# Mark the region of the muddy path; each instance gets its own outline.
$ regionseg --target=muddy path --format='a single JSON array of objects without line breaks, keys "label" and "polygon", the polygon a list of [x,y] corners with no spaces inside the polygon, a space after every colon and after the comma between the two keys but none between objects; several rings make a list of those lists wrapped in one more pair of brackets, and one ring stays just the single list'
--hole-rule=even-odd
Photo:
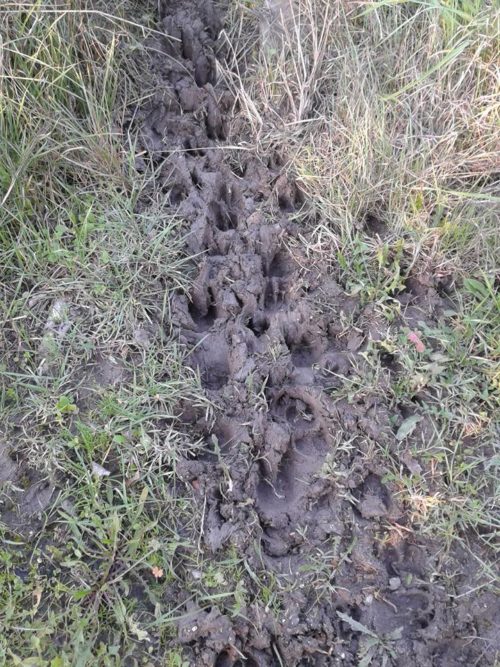
[{"label": "muddy path", "polygon": [[[216,407],[214,420],[188,406],[182,406],[182,421],[193,442],[202,441],[179,465],[178,473],[200,502],[203,549],[214,556],[232,546],[247,562],[245,587],[255,599],[233,619],[221,608],[186,607],[187,619],[179,624],[179,637],[190,664],[222,667],[284,665],[490,665],[495,652],[494,601],[488,592],[467,593],[477,568],[464,552],[446,552],[441,545],[420,538],[411,527],[407,509],[398,502],[398,483],[388,477],[384,456],[393,456],[403,468],[422,469],[408,454],[412,443],[432,439],[432,425],[422,417],[403,448],[395,436],[402,422],[418,412],[419,405],[392,405],[379,390],[353,391],[370,374],[370,355],[380,355],[381,382],[390,384],[399,373],[392,356],[376,345],[388,332],[403,332],[420,320],[432,325],[449,305],[432,280],[412,278],[399,296],[402,317],[388,324],[326,274],[318,258],[306,255],[299,235],[307,234],[301,190],[286,174],[279,155],[257,156],[223,147],[238,144],[238,136],[228,136],[234,100],[217,73],[217,39],[222,23],[212,3],[183,0],[161,3],[160,25],[167,37],[155,40],[154,73],[159,92],[140,115],[142,148],[160,169],[160,179],[173,211],[188,222],[187,250],[195,255],[196,275],[191,295],[176,295],[172,303],[173,325],[206,392]],[[259,580],[279,580],[283,603],[279,613],[274,613],[258,598]]]}]

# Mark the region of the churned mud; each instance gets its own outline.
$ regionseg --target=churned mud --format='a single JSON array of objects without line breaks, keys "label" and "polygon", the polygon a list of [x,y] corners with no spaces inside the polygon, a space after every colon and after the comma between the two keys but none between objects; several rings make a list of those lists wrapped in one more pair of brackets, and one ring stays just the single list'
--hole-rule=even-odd
[{"label": "churned mud", "polygon": [[[172,326],[215,409],[214,418],[188,404],[179,406],[180,421],[193,444],[190,455],[178,461],[177,473],[198,503],[201,526],[200,545],[213,560],[229,549],[245,562],[244,577],[247,605],[231,616],[221,605],[200,608],[186,591],[175,645],[181,644],[188,664],[201,667],[370,665],[420,666],[493,665],[500,645],[498,600],[480,584],[480,563],[467,552],[419,536],[399,495],[398,480],[388,475],[387,458],[392,457],[406,473],[425,472],[426,463],[411,457],[412,444],[433,442],[434,426],[419,411],[419,402],[393,405],[381,389],[403,379],[396,357],[379,344],[390,333],[403,335],[422,321],[432,327],[450,306],[444,288],[429,276],[410,277],[399,295],[402,316],[389,324],[355,296],[349,295],[300,238],[307,235],[307,207],[299,186],[287,174],[279,151],[265,156],[234,149],[241,137],[230,134],[236,101],[218,73],[220,16],[208,0],[161,0],[159,22],[165,36],[152,39],[152,77],[157,83],[157,95],[133,118],[140,131],[139,170],[155,163],[171,210],[187,223],[186,251],[193,256],[195,278],[190,295],[176,294],[171,301]],[[21,531],[27,517],[48,507],[55,485],[33,476],[1,516],[3,521]],[[0,441],[0,481],[15,484],[25,473]],[[89,373],[100,386],[110,386],[122,378],[122,370],[101,359]],[[403,443],[396,437],[401,424],[414,415],[421,417]],[[384,235],[384,222],[368,216],[365,221],[366,234]],[[275,586],[281,604],[267,605],[261,590]],[[376,386],[369,384],[374,354],[381,368]]]},{"label": "churned mud", "polygon": [[[272,613],[258,597],[234,620],[217,608],[186,607],[187,619],[179,624],[179,637],[190,664],[229,667],[233,665],[341,665],[374,664],[441,666],[492,664],[498,641],[495,628],[499,610],[489,593],[469,593],[476,568],[464,552],[445,553],[441,546],[422,539],[410,529],[407,509],[398,502],[397,483],[385,480],[384,452],[399,458],[402,469],[421,470],[409,453],[412,442],[432,441],[433,426],[422,418],[402,449],[395,435],[403,420],[418,412],[418,406],[390,406],[382,393],[366,390],[351,401],[343,390],[369,374],[366,351],[391,331],[404,331],[422,321],[432,325],[448,306],[443,289],[431,279],[410,278],[400,296],[402,317],[388,325],[325,274],[317,257],[305,255],[298,234],[306,234],[302,219],[303,199],[299,188],[285,173],[278,154],[261,157],[232,150],[239,137],[228,135],[234,100],[217,73],[217,37],[222,23],[211,3],[189,0],[161,3],[161,28],[168,36],[155,41],[154,75],[158,78],[158,95],[142,113],[141,132],[144,151],[160,166],[164,190],[177,214],[189,223],[187,250],[195,255],[196,277],[190,296],[176,295],[172,304],[173,326],[189,352],[188,359],[217,410],[214,421],[184,405],[181,412],[186,429],[199,444],[177,470],[196,495],[203,515],[203,547],[214,554],[232,544],[248,563],[247,591],[260,590],[256,577],[278,577],[285,602],[279,613]],[[399,371],[393,356],[381,348],[382,382],[390,383]],[[366,234],[383,234],[383,223],[367,217]]]}]

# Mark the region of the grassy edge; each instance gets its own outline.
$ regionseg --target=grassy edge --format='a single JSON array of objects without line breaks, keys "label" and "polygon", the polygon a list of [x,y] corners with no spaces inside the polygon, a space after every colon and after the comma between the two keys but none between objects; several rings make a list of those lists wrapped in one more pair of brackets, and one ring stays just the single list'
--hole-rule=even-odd
[{"label": "grassy edge", "polygon": [[[0,300],[2,327],[0,376],[2,419],[0,503],[7,523],[0,525],[0,588],[0,664],[51,665],[120,664],[125,658],[146,660],[161,644],[167,665],[181,665],[180,652],[165,647],[180,611],[161,601],[177,594],[177,551],[184,551],[184,562],[200,569],[195,539],[198,528],[190,499],[177,486],[176,466],[180,452],[195,445],[176,429],[176,410],[181,399],[210,411],[195,376],[183,365],[183,351],[169,335],[169,293],[188,286],[187,258],[182,254],[182,222],[165,211],[151,175],[140,174],[134,167],[134,138],[121,133],[128,113],[147,92],[136,87],[137,67],[147,56],[142,42],[154,20],[146,15],[132,21],[83,2],[77,10],[37,2],[1,11],[0,170],[2,291]],[[215,584],[208,575],[201,583],[207,595]]]},{"label": "grassy edge", "polygon": [[498,401],[500,309],[498,294],[499,207],[497,170],[498,118],[497,72],[494,57],[500,22],[500,14],[493,5],[474,1],[324,3],[320,0],[300,0],[292,5],[281,4],[281,17],[238,2],[232,4],[231,31],[225,36],[234,60],[226,75],[239,99],[239,121],[247,124],[247,143],[263,153],[280,152],[307,198],[311,228],[310,256],[320,257],[346,291],[373,305],[387,332],[403,312],[393,296],[405,292],[409,276],[419,276],[450,298],[450,311],[432,328],[421,329],[428,349],[420,356],[406,340],[386,337],[381,343],[403,366],[397,387],[390,387],[390,403],[410,402],[421,392],[427,396],[426,416],[435,423],[435,445],[409,438],[400,444],[431,466],[433,473],[401,475],[400,464],[386,453],[392,477],[399,480],[401,498],[409,508],[418,531],[443,537],[448,545],[473,533],[495,553],[494,535],[498,529]]}]

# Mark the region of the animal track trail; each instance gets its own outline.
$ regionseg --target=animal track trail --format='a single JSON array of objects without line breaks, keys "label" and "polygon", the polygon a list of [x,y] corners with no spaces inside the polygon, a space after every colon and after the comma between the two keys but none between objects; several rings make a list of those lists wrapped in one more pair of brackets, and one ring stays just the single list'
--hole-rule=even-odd
[{"label": "animal track trail", "polygon": [[[255,460],[245,462],[251,473],[247,486],[263,530],[281,529],[284,542],[312,503],[310,484],[328,451],[328,429],[320,421],[321,389],[313,399],[298,385],[308,379],[312,385],[315,379],[296,372],[313,366],[326,348],[320,331],[313,332],[311,310],[300,296],[303,272],[297,257],[288,249],[296,231],[286,216],[295,212],[301,203],[299,189],[282,174],[277,180],[273,169],[245,167],[244,196],[238,178],[225,162],[224,151],[210,149],[226,135],[227,91],[217,89],[213,52],[217,23],[210,11],[201,9],[194,3],[171,6],[162,21],[167,35],[163,49],[173,59],[168,75],[168,100],[150,112],[143,124],[144,143],[166,160],[162,168],[165,190],[181,216],[192,224],[188,240],[189,248],[200,255],[198,272],[189,299],[177,298],[176,304],[180,334],[194,347],[189,361],[200,374],[202,385],[225,413],[245,424],[254,421],[249,382],[257,386],[272,385],[274,390],[268,392],[269,410],[261,425],[266,436],[260,444],[255,439],[249,453]],[[263,202],[262,181],[275,182],[274,192]],[[285,352],[280,359],[273,356],[279,346]],[[211,499],[217,505],[219,493]]]},{"label": "animal track trail", "polygon": [[[416,556],[380,550],[379,542],[387,523],[404,520],[375,463],[365,463],[378,444],[391,448],[394,442],[389,409],[382,396],[333,397],[334,391],[345,388],[367,367],[363,357],[365,334],[359,326],[347,330],[340,313],[355,320],[362,310],[358,299],[348,295],[302,252],[296,217],[304,201],[299,187],[283,173],[282,157],[274,153],[265,160],[247,153],[236,167],[225,148],[228,131],[234,101],[217,74],[217,36],[221,24],[212,5],[194,0],[160,1],[162,37],[155,37],[153,65],[162,86],[141,117],[142,146],[157,167],[164,192],[173,210],[187,223],[186,250],[195,256],[191,293],[172,296],[172,322],[207,395],[217,407],[214,421],[192,406],[183,408],[183,421],[199,446],[178,463],[178,474],[197,491],[205,519],[200,543],[210,555],[231,544],[255,571],[268,570],[289,581],[302,582],[303,589],[289,594],[290,616],[278,622],[255,600],[244,611],[245,620],[230,620],[215,608],[198,610],[197,622],[178,633],[196,665],[275,665],[278,646],[281,664],[306,665],[356,664],[355,659],[340,657],[342,645],[358,645],[360,635],[338,620],[338,608],[383,635],[403,627],[403,641],[415,642],[423,631],[431,633],[445,624],[443,603],[421,583],[434,566],[425,566],[425,551],[418,572],[411,569]],[[319,604],[314,585],[302,578],[302,569],[324,553],[324,574],[342,594]],[[365,603],[367,590],[384,593],[371,604]],[[418,665],[432,664],[432,655],[428,651]],[[407,656],[411,643],[401,644],[401,655]],[[245,585],[253,592],[255,582],[247,580]]]},{"label": "animal track trail", "polygon": [[[161,20],[166,35],[160,46],[168,60],[161,102],[154,101],[142,124],[143,142],[153,156],[163,159],[162,174],[164,191],[190,226],[187,243],[190,250],[198,255],[198,269],[189,298],[176,295],[173,310],[181,338],[191,347],[189,362],[197,371],[208,396],[220,406],[219,413],[249,426],[253,436],[239,464],[246,469],[244,489],[256,513],[265,550],[269,531],[281,531],[282,552],[298,547],[293,533],[305,519],[313,526],[315,505],[321,494],[313,483],[332,445],[326,418],[328,400],[315,367],[328,349],[327,325],[319,320],[307,296],[304,281],[306,261],[294,242],[298,230],[290,218],[303,203],[299,187],[279,172],[280,162],[271,157],[268,166],[250,157],[238,176],[229,165],[220,144],[227,136],[227,116],[231,103],[227,90],[217,81],[214,54],[219,23],[212,10],[195,2],[165,4]],[[255,394],[263,387],[268,409],[255,416]],[[214,475],[214,490],[209,501],[219,508],[221,479]],[[241,489],[224,494],[229,504],[240,499]],[[238,506],[222,508],[233,522],[238,515]],[[239,442],[232,442],[231,448],[238,453]],[[272,558],[274,549],[266,549]]]}]

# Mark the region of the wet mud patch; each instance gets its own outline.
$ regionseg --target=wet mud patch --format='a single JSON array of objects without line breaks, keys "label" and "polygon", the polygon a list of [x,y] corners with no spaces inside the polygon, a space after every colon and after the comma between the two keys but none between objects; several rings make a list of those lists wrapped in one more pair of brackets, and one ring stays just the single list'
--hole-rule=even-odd
[{"label": "wet mud patch", "polygon": [[41,473],[34,470],[21,458],[17,458],[12,455],[10,445],[4,440],[0,440],[0,512],[2,523],[10,530],[31,537],[43,522],[43,513],[48,508],[56,490],[56,486],[54,480]]},{"label": "wet mud patch", "polygon": [[[164,192],[179,215],[189,223],[187,250],[196,255],[192,293],[172,298],[173,325],[210,400],[217,406],[213,422],[192,414],[191,427],[203,439],[201,448],[179,462],[178,471],[185,483],[194,490],[206,515],[202,544],[213,555],[232,547],[246,560],[249,573],[270,573],[282,583],[282,611],[273,614],[260,598],[256,575],[246,578],[247,602],[239,614],[231,617],[223,607],[186,606],[187,620],[179,624],[179,637],[190,664],[223,666],[250,665],[344,665],[381,664],[414,665],[492,664],[499,645],[478,601],[480,594],[452,585],[436,573],[453,569],[457,556],[413,532],[407,508],[398,501],[398,482],[389,480],[382,450],[419,473],[421,466],[401,451],[397,435],[400,424],[407,418],[375,391],[361,392],[355,398],[345,389],[370,372],[365,355],[371,341],[380,341],[389,331],[394,337],[423,321],[433,323],[450,306],[444,291],[409,276],[400,295],[401,317],[390,323],[378,322],[371,307],[364,306],[323,270],[320,258],[311,265],[298,242],[299,227],[294,220],[304,204],[299,187],[281,171],[281,162],[246,153],[235,170],[223,141],[236,144],[239,137],[227,137],[234,101],[217,72],[219,17],[211,3],[183,0],[161,3],[160,25],[166,36],[157,41],[153,67],[163,86],[139,119],[143,149],[159,164]],[[396,355],[381,347],[378,360],[388,379],[399,371]],[[367,215],[363,225],[368,235],[383,237],[386,224],[373,215]],[[499,603],[493,598],[489,600],[492,620]],[[352,321],[347,329],[340,321]]]}]

